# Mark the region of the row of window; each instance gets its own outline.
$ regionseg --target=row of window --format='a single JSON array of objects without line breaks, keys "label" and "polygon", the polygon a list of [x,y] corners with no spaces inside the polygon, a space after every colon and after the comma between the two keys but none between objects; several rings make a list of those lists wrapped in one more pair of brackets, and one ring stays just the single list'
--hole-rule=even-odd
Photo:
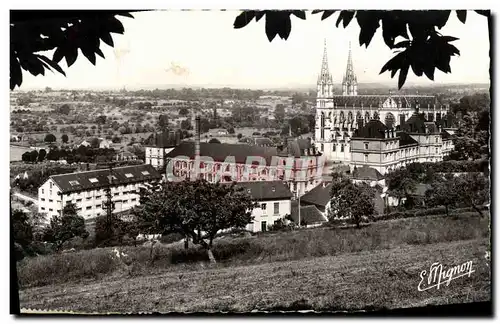
[{"label": "row of window", "polygon": [[[279,214],[279,202],[275,202],[274,205],[274,214]],[[261,208],[264,212],[264,214],[267,209],[267,205],[266,203],[262,203],[260,207],[261,207]]]},{"label": "row of window", "polygon": [[[102,207],[102,204],[96,204],[94,208],[98,209]],[[121,202],[127,204],[129,203],[129,200],[123,200],[121,201],[114,201],[117,202]],[[130,198],[130,203],[133,203],[137,201],[137,198],[132,198],[131,200]],[[85,209],[87,210],[91,210],[94,206],[86,206]],[[77,211],[82,211],[83,209],[83,207],[79,207],[78,209],[77,207]],[[47,209],[44,207],[39,208],[43,211],[44,211]],[[48,210],[52,212],[54,210],[51,208]],[[74,201],[67,201],[67,203],[73,202],[74,204]],[[58,214],[61,210],[57,210]],[[79,202],[78,199],[77,202]],[[81,203],[81,200],[80,201]]]}]

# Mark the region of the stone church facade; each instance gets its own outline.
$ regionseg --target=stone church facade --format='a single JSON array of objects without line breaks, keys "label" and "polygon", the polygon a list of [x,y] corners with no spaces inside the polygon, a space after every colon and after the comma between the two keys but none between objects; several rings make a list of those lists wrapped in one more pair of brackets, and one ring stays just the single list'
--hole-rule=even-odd
[{"label": "stone church facade", "polygon": [[316,117],[316,124],[314,138],[314,145],[325,156],[327,161],[352,165],[351,139],[357,129],[367,124],[372,120],[378,120],[390,129],[397,129],[416,112],[423,116],[429,122],[441,123],[447,117],[448,107],[440,103],[435,96],[413,95],[395,95],[390,93],[386,95],[359,95],[357,78],[355,73],[350,45],[348,54],[346,70],[342,82],[342,93],[334,93],[333,75],[329,72],[327,49],[325,44],[321,69],[317,84]]}]

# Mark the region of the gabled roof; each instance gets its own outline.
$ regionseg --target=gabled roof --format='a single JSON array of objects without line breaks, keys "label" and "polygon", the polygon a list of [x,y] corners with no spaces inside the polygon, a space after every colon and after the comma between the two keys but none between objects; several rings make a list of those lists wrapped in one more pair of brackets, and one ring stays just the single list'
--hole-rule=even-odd
[{"label": "gabled roof", "polygon": [[258,201],[269,200],[278,200],[289,199],[293,196],[287,185],[281,181],[255,181],[251,182],[238,182],[235,187],[241,187],[245,189],[254,199]]},{"label": "gabled roof", "polygon": [[358,95],[356,96],[333,96],[333,101],[335,106],[342,107],[362,107],[360,106],[367,107],[378,107],[387,99],[388,95]]},{"label": "gabled roof", "polygon": [[137,165],[113,168],[112,170],[106,169],[55,175],[50,177],[56,184],[61,189],[62,193],[65,193],[81,191],[106,187],[110,185],[110,180],[109,176],[115,176],[112,180],[113,187],[114,186],[161,179],[161,175],[150,164],[146,164],[142,165]]},{"label": "gabled roof", "polygon": [[[259,156],[264,158],[269,166],[273,156],[277,156],[278,152],[276,147],[265,147],[242,144],[212,143],[200,143],[200,155],[210,157],[217,162],[224,162],[227,157],[234,157],[235,161],[240,164],[245,163],[248,156]],[[182,142],[165,156],[168,158],[175,158],[181,156],[187,156],[191,159],[194,159],[194,142]]]},{"label": "gabled roof", "polygon": [[385,137],[385,131],[389,129],[386,125],[385,125],[379,120],[372,119],[365,125],[359,129],[357,129],[354,133],[352,137],[355,138],[373,138],[384,139]]},{"label": "gabled roof", "polygon": [[[328,221],[326,217],[320,212],[316,206],[312,205],[308,205],[304,206],[300,206],[300,222],[302,223],[304,222],[309,225],[326,222]],[[291,217],[296,224],[299,222],[299,210],[298,203],[294,202],[293,201],[291,211]]]},{"label": "gabled roof", "polygon": [[320,206],[325,207],[331,199],[331,183],[325,184],[320,182],[320,184],[302,196],[300,198],[301,202],[312,204]]},{"label": "gabled roof", "polygon": [[413,133],[425,133],[425,124],[427,121],[425,118],[424,114],[414,113],[413,114],[413,115],[401,125],[400,124],[400,129],[406,132]]},{"label": "gabled roof", "polygon": [[408,133],[404,132],[398,132],[399,141],[399,145],[400,147],[404,146],[413,145],[418,145],[418,141],[417,141],[411,137]]},{"label": "gabled roof", "polygon": [[355,167],[353,171],[352,178],[355,180],[371,180],[376,181],[384,179],[384,178],[381,173],[377,170],[373,168],[367,166],[363,166],[361,167]]}]

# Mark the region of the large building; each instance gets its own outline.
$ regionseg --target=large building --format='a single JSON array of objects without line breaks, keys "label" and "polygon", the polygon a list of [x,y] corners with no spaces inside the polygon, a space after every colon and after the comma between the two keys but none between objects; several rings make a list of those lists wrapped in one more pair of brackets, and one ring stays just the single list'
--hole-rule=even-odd
[{"label": "large building", "polygon": [[447,116],[448,107],[440,103],[435,96],[411,95],[359,95],[357,78],[354,71],[351,48],[349,48],[346,71],[343,78],[341,94],[335,94],[333,78],[328,67],[328,57],[325,43],[322,65],[317,85],[316,124],[314,139],[314,146],[330,161],[338,162],[350,165],[352,161],[351,146],[351,139],[356,129],[360,128],[362,123],[366,124],[373,120],[377,120],[390,129],[401,125],[403,120],[408,120],[417,109],[424,115],[426,120],[430,122],[439,122]]},{"label": "large building", "polygon": [[422,114],[415,113],[406,121],[402,120],[402,124],[395,127],[389,127],[378,120],[371,120],[365,125],[360,121],[360,128],[356,130],[350,140],[351,156],[350,167],[352,169],[356,167],[368,167],[376,170],[383,175],[398,168],[417,162],[421,163],[442,161],[444,156],[450,152],[453,146],[450,134],[441,128],[440,124],[427,121]]},{"label": "large building", "polygon": [[105,214],[105,210],[103,205],[106,201],[106,190],[111,188],[112,200],[115,205],[114,212],[118,212],[125,211],[139,204],[139,192],[140,188],[152,182],[161,180],[161,175],[150,164],[133,166],[119,167],[115,168],[55,175],[51,176],[38,190],[39,213],[45,214],[50,218],[56,215],[61,215],[61,211],[67,203],[71,202],[75,204],[79,215],[88,218],[96,217]]},{"label": "large building", "polygon": [[[323,159],[312,144],[311,139],[298,139],[294,140],[287,140],[282,145],[270,147],[241,144],[199,143],[196,149],[197,142],[183,142],[164,156],[167,164],[167,173],[166,177],[168,181],[179,181],[191,179],[196,176],[211,182],[221,181],[221,183],[228,182],[273,181],[285,181],[296,198],[318,185],[322,180]],[[195,171],[195,162],[197,153],[200,160],[200,168]]]}]

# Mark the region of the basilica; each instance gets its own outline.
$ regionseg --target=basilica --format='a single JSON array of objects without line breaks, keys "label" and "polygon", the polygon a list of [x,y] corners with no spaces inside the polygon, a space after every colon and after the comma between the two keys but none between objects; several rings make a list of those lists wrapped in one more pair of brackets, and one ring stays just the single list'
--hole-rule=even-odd
[{"label": "basilica", "polygon": [[[327,50],[325,42],[321,71],[317,83],[316,124],[314,136],[314,146],[330,161],[348,165],[352,168],[364,166],[374,168],[382,174],[411,162],[433,162],[442,160],[444,155],[448,154],[452,147],[451,138],[453,134],[448,118],[448,107],[440,103],[435,96],[390,94],[382,95],[358,95],[358,81],[355,73],[350,43],[345,73],[342,80],[342,93],[335,93],[333,77],[329,70]],[[408,151],[413,152],[411,156],[405,155]],[[427,143],[432,140],[432,147]]]}]

